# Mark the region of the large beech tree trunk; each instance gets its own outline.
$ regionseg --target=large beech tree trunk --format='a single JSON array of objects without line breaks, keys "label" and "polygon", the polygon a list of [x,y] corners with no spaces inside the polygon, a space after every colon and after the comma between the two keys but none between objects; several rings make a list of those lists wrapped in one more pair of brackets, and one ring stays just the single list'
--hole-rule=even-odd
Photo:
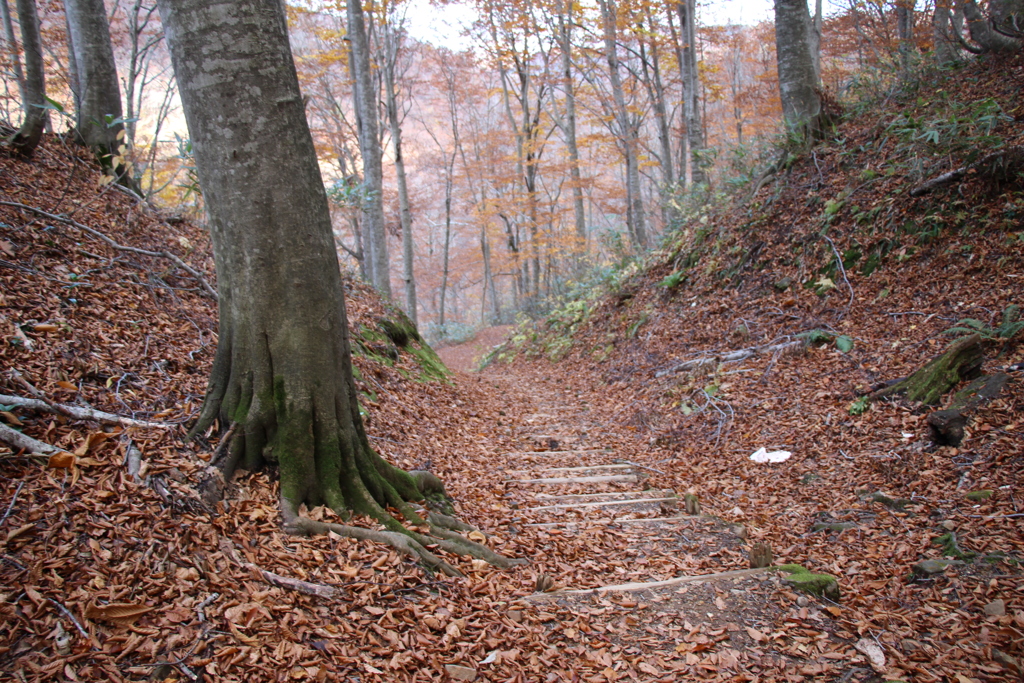
[{"label": "large beech tree trunk", "polygon": [[[286,528],[297,533],[336,531],[361,538],[372,537],[391,544],[450,574],[459,572],[422,548],[425,542],[499,562],[509,561],[435,526],[441,518],[431,514],[432,531],[445,540],[434,540],[409,531],[383,509],[390,504],[416,525],[424,520],[405,502],[423,499],[423,480],[390,465],[370,448],[358,411],[343,293],[326,197],[290,51],[281,0],[242,0],[212,4],[201,0],[160,0],[159,4],[209,215],[220,294],[218,347],[203,409],[193,434],[203,431],[216,419],[237,425],[223,469],[228,476],[236,466],[255,469],[270,461],[279,465],[281,505]],[[318,523],[299,516],[300,505],[327,505],[342,515],[355,510],[384,523],[389,533]]]},{"label": "large beech tree trunk", "polygon": [[810,43],[811,21],[806,0],[775,0],[775,27],[779,84],[784,116],[787,126],[793,129],[808,127],[816,134],[821,106]]}]

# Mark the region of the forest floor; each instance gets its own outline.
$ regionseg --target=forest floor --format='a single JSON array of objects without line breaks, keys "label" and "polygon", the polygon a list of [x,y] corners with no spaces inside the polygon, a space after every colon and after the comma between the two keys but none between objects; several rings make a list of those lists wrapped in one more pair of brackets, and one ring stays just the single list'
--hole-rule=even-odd
[{"label": "forest floor", "polygon": [[[1018,183],[994,192],[978,175],[922,199],[906,199],[910,178],[885,170],[903,157],[894,137],[863,124],[762,189],[763,212],[755,225],[745,210],[706,218],[708,244],[666,249],[595,297],[521,330],[485,370],[417,382],[417,361],[404,351],[389,365],[376,356],[356,355],[367,432],[380,453],[403,468],[428,468],[444,480],[460,517],[486,533],[489,546],[530,563],[503,572],[467,558],[447,558],[467,575],[457,580],[435,576],[389,549],[340,537],[293,538],[281,530],[275,472],[239,473],[221,503],[204,503],[196,487],[223,434],[214,429],[194,443],[181,439],[198,410],[216,343],[215,279],[207,235],[187,221],[159,215],[106,185],[79,152],[51,138],[30,164],[0,155],[0,424],[65,450],[49,458],[0,449],[0,679],[27,681],[335,681],[811,681],[1018,681],[1024,654],[1024,389],[1021,346],[996,339],[986,342],[984,371],[1005,370],[1011,380],[998,396],[973,412],[959,447],[932,445],[924,408],[895,398],[853,407],[877,383],[907,375],[951,343],[947,330],[966,317],[996,328],[1006,307],[1022,303],[1024,198]],[[1007,69],[956,74],[959,90],[984,87],[1013,115],[1010,142],[1024,140],[1020,61]],[[759,542],[771,546],[775,560],[838,578],[838,600],[798,592],[785,572],[749,570],[749,554]],[[353,332],[373,328],[391,310],[364,285],[345,279]],[[76,418],[51,405],[96,409],[161,426]],[[443,352],[462,368],[494,340]],[[731,351],[800,341],[783,349],[728,361]],[[916,577],[913,566],[953,554],[958,562]],[[750,460],[761,447],[792,453],[776,464]],[[297,591],[295,579],[322,587],[320,596]],[[35,408],[15,404],[34,394],[45,397]],[[869,167],[879,172],[863,182],[849,178]]]}]

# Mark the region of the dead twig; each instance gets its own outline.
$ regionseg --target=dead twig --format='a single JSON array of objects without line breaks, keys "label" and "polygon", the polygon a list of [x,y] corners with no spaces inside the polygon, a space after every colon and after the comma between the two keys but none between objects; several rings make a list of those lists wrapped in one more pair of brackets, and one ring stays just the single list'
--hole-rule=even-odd
[{"label": "dead twig", "polygon": [[53,411],[66,417],[73,418],[70,412],[65,407],[55,403],[50,399],[41,391],[25,379],[23,375],[15,368],[10,368],[9,373],[12,378],[24,386],[32,395],[48,404]]},{"label": "dead twig", "polygon": [[73,624],[85,640],[91,640],[88,633],[72,613],[63,605],[59,602],[49,597],[48,601],[55,605]]},{"label": "dead twig", "polygon": [[153,251],[122,245],[101,232],[67,217],[57,214],[53,214],[31,206],[16,202],[0,201],[0,205],[8,206],[28,211],[45,218],[60,222],[92,236],[117,250],[153,257],[165,258],[184,270],[199,282],[207,295],[216,301],[218,297],[217,291],[206,281],[203,275],[183,261],[179,256],[167,251]]},{"label": "dead twig", "polygon": [[853,288],[848,279],[843,261],[832,239],[826,236],[823,237],[829,244],[835,256],[836,262],[843,279],[849,290],[850,294],[850,298],[846,308],[839,317],[841,320],[850,310],[854,302],[855,296]]},{"label": "dead twig", "polygon": [[18,485],[10,503],[7,508],[5,513],[0,521],[0,526],[4,523],[10,515],[18,497],[24,485],[24,481],[19,481]]}]

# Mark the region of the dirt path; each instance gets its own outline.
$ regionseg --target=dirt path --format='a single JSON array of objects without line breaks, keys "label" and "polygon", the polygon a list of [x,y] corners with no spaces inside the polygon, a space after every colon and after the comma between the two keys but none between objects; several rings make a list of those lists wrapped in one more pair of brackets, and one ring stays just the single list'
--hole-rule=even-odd
[{"label": "dirt path", "polygon": [[872,672],[847,638],[838,637],[826,611],[830,604],[794,592],[776,573],[747,568],[747,529],[685,506],[684,483],[647,464],[630,446],[636,441],[594,417],[586,397],[567,386],[536,373],[510,372],[501,366],[484,371],[483,376],[531,402],[533,412],[523,416],[516,427],[517,449],[502,455],[505,497],[514,516],[511,522],[538,539],[535,545],[536,592],[526,600],[535,611],[573,616],[552,627],[550,639],[580,654],[574,671],[584,680],[614,680],[640,674],[640,680],[679,680],[679,676],[715,677],[758,676],[771,680],[836,677],[853,668],[846,680],[865,680]]},{"label": "dirt path", "polygon": [[483,329],[471,340],[462,344],[444,347],[437,350],[438,354],[449,368],[462,372],[470,372],[474,371],[483,357],[495,346],[503,342],[514,327],[510,325],[496,326]]}]

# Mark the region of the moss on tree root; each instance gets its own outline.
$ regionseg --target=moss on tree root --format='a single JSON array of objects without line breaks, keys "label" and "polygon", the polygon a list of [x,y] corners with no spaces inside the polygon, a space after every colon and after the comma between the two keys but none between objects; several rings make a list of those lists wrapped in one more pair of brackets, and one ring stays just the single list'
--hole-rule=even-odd
[{"label": "moss on tree root", "polygon": [[[453,507],[441,481],[430,472],[407,472],[387,462],[371,448],[359,415],[354,382],[350,370],[328,363],[311,371],[308,367],[290,365],[288,358],[273,364],[269,348],[253,354],[251,349],[239,348],[218,357],[231,366],[231,371],[215,368],[201,418],[191,432],[205,431],[215,418],[237,425],[229,438],[228,455],[219,466],[228,481],[237,467],[253,471],[271,462],[279,466],[281,505],[285,529],[291,533],[305,534],[333,532],[355,538],[382,542],[421,561],[426,568],[457,577],[461,572],[426,548],[437,547],[454,554],[475,557],[502,569],[519,563],[457,533],[474,529],[450,517]],[[385,527],[381,530],[315,522],[299,514],[302,504],[311,507],[326,505],[347,520],[352,513],[365,515]],[[409,503],[426,501],[442,512],[422,515]],[[237,369],[254,367],[281,369],[281,374]],[[336,382],[324,379],[333,371],[342,376]],[[409,527],[426,527],[428,533],[421,533]],[[405,524],[388,512],[395,509]],[[409,333],[408,344],[416,343]]]}]

